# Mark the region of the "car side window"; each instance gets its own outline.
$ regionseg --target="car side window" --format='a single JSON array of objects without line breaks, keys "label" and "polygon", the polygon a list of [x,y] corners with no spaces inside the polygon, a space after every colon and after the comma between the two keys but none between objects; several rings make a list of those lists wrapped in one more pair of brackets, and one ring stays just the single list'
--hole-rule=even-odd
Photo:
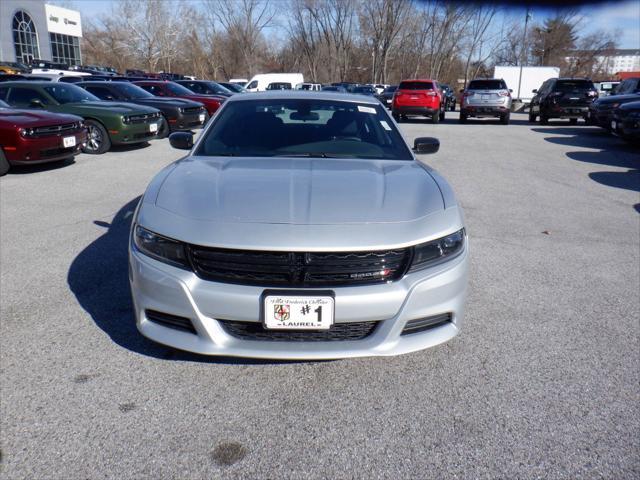
[{"label": "car side window", "polygon": [[256,88],[258,84],[258,82],[256,81],[252,81],[252,82],[248,84],[245,88],[250,89]]},{"label": "car side window", "polygon": [[0,88],[0,100],[5,100],[8,92],[8,87],[4,87]]},{"label": "car side window", "polygon": [[161,95],[158,88],[156,86],[152,85],[139,85],[140,87],[154,95]]},{"label": "car side window", "polygon": [[104,100],[108,98],[106,97],[111,97],[115,98],[115,95],[108,89],[104,87],[98,87],[90,86],[92,87],[88,87],[85,89],[99,98]]},{"label": "car side window", "polygon": [[196,93],[202,93],[202,86],[199,84],[194,83],[190,83],[183,86],[191,90]]},{"label": "car side window", "polygon": [[33,89],[21,87],[12,87],[7,98],[7,103],[13,106],[25,108],[32,108],[32,100],[39,100],[43,105],[47,105],[49,102],[43,94]]}]

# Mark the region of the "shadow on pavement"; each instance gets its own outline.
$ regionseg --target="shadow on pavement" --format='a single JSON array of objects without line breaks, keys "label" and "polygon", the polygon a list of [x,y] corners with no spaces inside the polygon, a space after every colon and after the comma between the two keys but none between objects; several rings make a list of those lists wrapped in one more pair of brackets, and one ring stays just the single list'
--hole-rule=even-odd
[{"label": "shadow on pavement", "polygon": [[593,180],[604,185],[619,188],[625,189],[637,192],[640,192],[640,170],[629,170],[626,172],[593,172],[588,175]]},{"label": "shadow on pavement", "polygon": [[31,165],[22,165],[12,166],[9,171],[7,175],[26,174],[30,174],[55,170],[73,165],[75,162],[74,158],[69,158],[67,159],[46,163]]},{"label": "shadow on pavement", "polygon": [[107,229],[105,233],[79,253],[70,266],[67,279],[70,288],[81,306],[91,317],[98,327],[104,331],[118,345],[136,353],[161,359],[172,360],[230,364],[275,364],[291,362],[203,356],[180,351],[154,343],[144,337],[137,331],[129,287],[127,250],[129,232],[134,211],[141,197],[137,197],[126,204],[118,211],[110,224],[100,221],[94,221],[96,225]]}]

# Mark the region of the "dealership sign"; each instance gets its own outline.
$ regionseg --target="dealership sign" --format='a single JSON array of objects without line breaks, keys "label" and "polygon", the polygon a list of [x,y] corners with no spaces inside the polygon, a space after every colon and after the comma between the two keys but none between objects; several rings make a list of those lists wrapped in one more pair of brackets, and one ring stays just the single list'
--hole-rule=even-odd
[{"label": "dealership sign", "polygon": [[45,8],[47,24],[47,28],[50,33],[56,33],[78,37],[82,37],[81,19],[80,12],[63,8],[57,6],[45,4]]}]

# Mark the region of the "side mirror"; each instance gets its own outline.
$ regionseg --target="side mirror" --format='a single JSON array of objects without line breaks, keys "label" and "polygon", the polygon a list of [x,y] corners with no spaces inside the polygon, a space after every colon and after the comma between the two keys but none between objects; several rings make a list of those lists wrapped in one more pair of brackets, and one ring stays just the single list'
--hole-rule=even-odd
[{"label": "side mirror", "polygon": [[440,146],[440,142],[437,138],[429,137],[419,137],[414,140],[414,144],[413,151],[419,154],[429,154],[438,152]]},{"label": "side mirror", "polygon": [[115,100],[113,96],[109,95],[108,94],[105,98],[105,100],[109,101],[113,101]]},{"label": "side mirror", "polygon": [[173,148],[186,150],[190,150],[193,146],[193,134],[189,132],[176,132],[169,135],[170,144]]},{"label": "side mirror", "polygon": [[538,91],[537,89],[533,89],[532,92],[533,93],[535,94],[539,92]]},{"label": "side mirror", "polygon": [[511,89],[507,90],[511,93],[513,93],[513,90]]},{"label": "side mirror", "polygon": [[44,106],[41,100],[37,99],[31,99],[30,102],[30,106],[34,108],[44,108]]}]

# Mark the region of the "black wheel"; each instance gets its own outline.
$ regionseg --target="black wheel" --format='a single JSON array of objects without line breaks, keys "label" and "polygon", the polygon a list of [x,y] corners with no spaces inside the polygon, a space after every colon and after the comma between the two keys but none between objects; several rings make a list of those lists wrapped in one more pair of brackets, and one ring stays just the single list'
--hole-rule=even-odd
[{"label": "black wheel", "polygon": [[394,119],[397,123],[400,123],[401,117],[400,115],[396,113],[392,113],[392,115]]},{"label": "black wheel", "polygon": [[450,111],[455,111],[456,107],[456,103],[457,102],[453,101],[451,106]]},{"label": "black wheel", "polygon": [[468,118],[466,114],[460,113],[459,122],[460,123],[467,123],[467,118]]},{"label": "black wheel", "polygon": [[545,117],[547,116],[541,114],[540,117],[540,124],[543,125],[547,125],[549,121],[548,117]]},{"label": "black wheel", "polygon": [[535,123],[537,118],[537,117],[534,113],[530,112],[529,115],[528,119],[529,123]]},{"label": "black wheel", "polygon": [[445,119],[445,110],[441,110],[443,111],[440,111],[439,118],[440,121],[444,121]]},{"label": "black wheel", "polygon": [[434,112],[431,117],[431,123],[434,124],[438,124],[440,120],[440,112]]},{"label": "black wheel", "polygon": [[508,125],[510,121],[510,115],[508,112],[507,114],[501,115],[500,118],[500,123],[504,125]]},{"label": "black wheel", "polygon": [[99,122],[92,120],[86,120],[85,123],[88,132],[86,145],[82,149],[83,152],[87,154],[102,154],[108,151],[111,146],[111,142],[105,127]]},{"label": "black wheel", "polygon": [[163,114],[161,124],[157,134],[156,138],[161,139],[165,138],[170,134],[170,130],[169,123],[165,116]]},{"label": "black wheel", "polygon": [[0,150],[0,176],[3,176],[7,174],[10,169],[10,165],[8,161],[4,155],[1,149]]},{"label": "black wheel", "polygon": [[570,120],[570,124],[573,125],[577,125],[578,123],[578,119],[576,118],[571,118]]}]

